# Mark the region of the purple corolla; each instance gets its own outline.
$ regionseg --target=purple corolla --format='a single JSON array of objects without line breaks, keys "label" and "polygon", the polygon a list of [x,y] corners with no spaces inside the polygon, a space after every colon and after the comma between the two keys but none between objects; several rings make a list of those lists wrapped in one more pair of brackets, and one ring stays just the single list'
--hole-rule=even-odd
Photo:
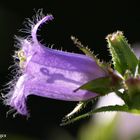
[{"label": "purple corolla", "polygon": [[15,109],[19,113],[23,115],[27,115],[28,113],[26,105],[27,95],[35,95],[55,99],[69,101],[81,101],[93,98],[99,95],[85,90],[79,90],[76,92],[74,92],[75,89],[89,81],[100,77],[105,76],[106,73],[99,67],[93,59],[85,55],[78,54],[66,52],[61,51],[52,49],[42,45],[37,39],[37,32],[38,28],[41,24],[53,19],[53,15],[47,15],[40,19],[38,18],[36,22],[31,24],[31,32],[29,37],[23,38],[18,38],[20,49],[17,53],[20,61],[19,66],[22,73],[16,82],[13,88],[6,96],[5,103]]}]

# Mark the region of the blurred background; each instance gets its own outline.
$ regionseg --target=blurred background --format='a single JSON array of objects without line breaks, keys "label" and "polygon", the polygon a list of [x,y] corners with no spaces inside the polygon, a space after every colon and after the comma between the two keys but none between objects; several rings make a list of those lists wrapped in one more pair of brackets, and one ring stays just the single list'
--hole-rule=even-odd
[{"label": "blurred background", "polygon": [[[96,0],[92,1],[88,0],[84,1],[80,0],[73,0],[69,1],[63,0],[59,1],[51,0],[34,0],[29,1],[25,0],[14,1],[0,1],[0,89],[2,89],[7,82],[13,78],[8,69],[13,63],[12,55],[14,54],[14,35],[24,36],[25,35],[18,30],[24,27],[25,18],[31,18],[39,8],[43,8],[44,14],[50,13],[54,15],[54,20],[48,24],[43,25],[41,29],[38,33],[39,37],[43,44],[50,45],[54,44],[54,48],[66,50],[72,52],[81,53],[73,44],[70,38],[71,34],[75,36],[85,45],[88,45],[98,56],[101,60],[110,61],[111,58],[107,49],[107,44],[105,38],[108,34],[118,30],[121,30],[128,39],[130,44],[139,44],[140,40],[140,7],[138,1],[110,1]],[[28,118],[18,115],[14,118],[11,114],[6,117],[6,112],[10,109],[1,103],[0,104],[0,139],[17,140],[111,140],[120,139],[124,140],[127,139],[140,140],[138,136],[140,128],[137,128],[137,135],[130,137],[125,137],[127,134],[124,130],[127,128],[121,129],[123,134],[116,130],[124,127],[122,122],[126,122],[126,124],[130,124],[130,126],[126,126],[132,128],[131,124],[135,122],[129,123],[133,120],[136,120],[136,126],[140,126],[140,121],[139,117],[133,117],[126,114],[124,115],[116,115],[107,125],[95,123],[95,119],[85,119],[70,125],[62,127],[59,125],[63,117],[73,109],[76,104],[75,102],[66,102],[33,96],[29,96],[27,101],[28,109],[30,112],[30,118]],[[1,136],[6,133],[6,138]],[[120,118],[125,120],[119,122]],[[124,119],[129,116],[131,118]],[[123,138],[119,138],[123,135]]]}]

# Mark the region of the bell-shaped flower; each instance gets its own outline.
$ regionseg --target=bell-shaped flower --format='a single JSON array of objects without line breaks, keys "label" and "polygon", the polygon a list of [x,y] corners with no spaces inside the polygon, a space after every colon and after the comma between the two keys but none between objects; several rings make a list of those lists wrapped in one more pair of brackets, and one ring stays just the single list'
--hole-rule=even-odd
[{"label": "bell-shaped flower", "polygon": [[37,31],[40,25],[48,21],[53,19],[53,15],[48,15],[41,18],[38,18],[35,23],[32,23],[31,27],[30,36],[23,38],[18,38],[19,51],[17,52],[19,61],[19,67],[22,74],[19,77],[14,86],[6,96],[5,104],[10,106],[15,109],[19,113],[23,115],[27,115],[28,113],[26,105],[27,95],[35,95],[55,99],[69,101],[81,101],[90,99],[100,95],[86,90],[79,90],[76,92],[73,91],[87,82],[97,78],[105,76],[106,74],[97,64],[93,59],[85,55],[66,52],[55,50],[41,44],[37,39]]}]

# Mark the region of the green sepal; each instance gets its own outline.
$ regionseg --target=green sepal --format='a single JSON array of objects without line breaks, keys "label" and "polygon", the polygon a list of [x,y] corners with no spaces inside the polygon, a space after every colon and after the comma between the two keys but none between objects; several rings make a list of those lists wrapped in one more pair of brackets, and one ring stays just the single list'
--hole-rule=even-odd
[{"label": "green sepal", "polygon": [[109,66],[110,68],[110,64],[103,61],[99,61],[101,60],[96,57],[98,56],[94,54],[94,52],[89,49],[88,46],[84,46],[76,37],[72,36],[71,37],[71,38],[74,43],[83,53],[91,58],[95,61],[97,65],[105,71],[106,71]]},{"label": "green sepal", "polygon": [[66,115],[63,119],[64,120],[69,119],[75,115],[75,114],[79,112],[84,108],[85,108],[85,107],[87,103],[86,101],[80,101],[71,112]]},{"label": "green sepal", "polygon": [[66,115],[63,119],[64,120],[62,121],[67,120],[71,118],[76,114],[83,110],[87,105],[88,104],[90,103],[95,104],[98,99],[98,97],[94,97],[96,98],[86,100],[84,101],[79,101],[78,103],[72,111]]},{"label": "green sepal", "polygon": [[91,111],[81,115],[70,120],[68,120],[62,121],[61,126],[62,126],[75,122],[79,120],[90,116],[96,113],[105,112],[110,111],[108,112],[117,111],[126,112],[130,112],[128,106],[124,105],[120,106],[122,105],[112,105],[108,106],[105,106],[92,110]]},{"label": "green sepal", "polygon": [[114,66],[114,69],[118,71],[121,75],[124,75],[126,71],[126,70],[130,70],[130,71],[134,76],[136,68],[136,67],[138,64],[138,60],[136,56],[130,47],[125,37],[124,37],[122,32],[118,31],[112,34],[108,35],[106,39],[107,39],[109,50],[111,54]]},{"label": "green sepal", "polygon": [[116,80],[120,80],[121,79],[116,79],[115,83],[113,80],[115,80],[111,78],[113,77],[107,76],[107,77],[103,77],[95,79],[83,85],[75,90],[73,91],[75,92],[80,89],[87,90],[92,92],[97,93],[102,96],[103,95],[105,95],[109,93],[114,91],[115,88],[116,90],[120,88],[120,83]]}]

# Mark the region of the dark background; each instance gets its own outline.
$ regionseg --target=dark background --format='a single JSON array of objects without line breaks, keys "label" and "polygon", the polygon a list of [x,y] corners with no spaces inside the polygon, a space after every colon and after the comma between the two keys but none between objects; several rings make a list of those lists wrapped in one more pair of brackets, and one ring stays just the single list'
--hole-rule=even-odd
[{"label": "dark background", "polygon": [[[22,22],[27,18],[31,18],[39,8],[43,8],[44,14],[51,13],[55,19],[47,25],[43,25],[41,29],[38,33],[40,35],[39,40],[42,40],[42,44],[43,43],[51,45],[54,44],[54,48],[66,50],[72,52],[82,53],[73,45],[71,39],[70,41],[70,36],[73,35],[79,38],[83,44],[87,45],[98,54],[98,57],[106,61],[110,61],[111,59],[107,50],[107,44],[105,39],[106,35],[115,31],[119,30],[123,31],[125,35],[128,39],[131,44],[138,42],[140,42],[140,6],[138,1],[110,1],[96,0],[92,1],[88,0],[65,1],[65,0],[58,1],[52,0],[24,1],[0,1],[0,90],[11,78],[10,72],[8,68],[12,63],[12,56],[14,53],[14,35],[23,35],[23,33],[19,33],[19,29],[24,27]],[[8,134],[6,139],[10,139],[10,135],[21,135],[29,137],[36,139],[50,140],[61,139],[60,133],[70,135],[76,138],[79,128],[80,127],[89,120],[83,120],[68,126],[60,127],[59,125],[63,116],[72,110],[76,103],[72,102],[68,102],[60,101],[33,96],[29,96],[27,103],[31,116],[27,121],[26,117],[18,115],[14,119],[11,113],[6,119],[6,112],[10,109],[1,104],[0,105],[0,134]]]}]

